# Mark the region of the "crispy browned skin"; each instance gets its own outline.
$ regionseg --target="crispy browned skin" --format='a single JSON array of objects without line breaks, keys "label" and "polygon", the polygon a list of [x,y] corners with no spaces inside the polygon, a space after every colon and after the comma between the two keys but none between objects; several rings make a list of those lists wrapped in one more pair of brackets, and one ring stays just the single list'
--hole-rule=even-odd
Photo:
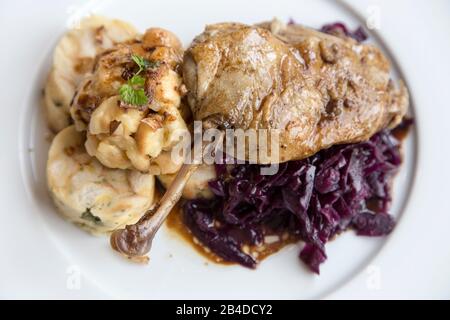
[{"label": "crispy browned skin", "polygon": [[220,128],[234,128],[249,129],[254,128],[277,129],[280,133],[280,162],[304,158],[332,145],[364,141],[383,128],[397,126],[408,109],[408,92],[401,82],[399,90],[394,87],[389,74],[390,68],[389,63],[380,50],[373,46],[360,44],[350,38],[339,38],[300,26],[284,26],[274,23],[265,23],[257,26],[229,23],[208,26],[203,34],[197,37],[186,53],[183,67],[184,79],[189,92],[188,97],[195,119]]}]

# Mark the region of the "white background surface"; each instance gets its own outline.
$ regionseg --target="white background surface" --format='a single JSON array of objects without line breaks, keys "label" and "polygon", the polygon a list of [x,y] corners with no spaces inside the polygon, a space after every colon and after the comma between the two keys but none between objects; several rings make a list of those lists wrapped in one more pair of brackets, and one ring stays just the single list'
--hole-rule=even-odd
[{"label": "white background surface", "polygon": [[[406,208],[394,232],[387,240],[359,239],[348,233],[328,246],[329,257],[319,278],[312,275],[295,259],[299,248],[289,248],[265,261],[255,272],[238,267],[205,266],[203,258],[168,232],[161,232],[152,251],[151,264],[147,267],[131,265],[112,254],[105,239],[89,237],[57,216],[48,199],[43,178],[43,168],[45,161],[45,128],[37,101],[50,61],[51,51],[70,18],[85,1],[0,1],[0,56],[2,115],[0,130],[1,163],[0,197],[2,204],[0,211],[2,229],[0,233],[0,298],[339,298],[450,298],[450,207],[449,203],[450,181],[449,121],[450,115],[450,1],[346,1],[363,17],[377,8],[380,12],[380,27],[377,31],[399,65],[408,84],[415,106],[417,125],[417,167],[413,189]],[[130,21],[142,30],[150,26],[160,26],[173,30],[186,43],[208,23],[230,20],[252,23],[276,16],[285,19],[292,17],[301,22],[317,27],[326,22],[342,19],[353,27],[357,22],[351,14],[333,1],[216,1],[111,1],[98,1],[94,7],[100,13]],[[80,288],[73,290],[70,279],[79,272],[81,276]],[[409,188],[406,177],[396,192],[402,197]]]}]

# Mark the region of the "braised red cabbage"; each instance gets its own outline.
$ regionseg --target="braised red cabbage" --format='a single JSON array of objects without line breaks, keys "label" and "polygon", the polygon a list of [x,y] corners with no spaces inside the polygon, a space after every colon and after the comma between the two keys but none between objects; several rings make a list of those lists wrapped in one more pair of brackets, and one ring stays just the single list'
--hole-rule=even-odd
[{"label": "braised red cabbage", "polygon": [[349,30],[346,25],[340,22],[334,22],[336,23],[332,23],[324,25],[320,30],[322,32],[335,35],[344,35],[352,38],[359,42],[361,42],[365,41],[368,37],[366,33],[362,27],[360,26],[355,30],[353,31]]},{"label": "braised red cabbage", "polygon": [[[350,37],[354,39],[359,42],[362,42],[368,39],[368,36],[362,27],[360,26],[352,32],[344,23],[340,22],[335,22],[333,23],[325,24],[318,30],[325,33],[337,36],[345,36]],[[288,23],[288,25],[292,25],[297,24],[295,20],[291,18]]]},{"label": "braised red cabbage", "polygon": [[189,201],[185,204],[184,221],[194,236],[217,255],[227,261],[235,262],[247,267],[254,268],[258,263],[253,257],[242,250],[243,245],[261,245],[266,234],[287,232],[304,241],[306,245],[300,253],[300,258],[314,273],[319,273],[319,266],[326,260],[325,243],[345,230],[354,229],[358,235],[371,236],[380,236],[389,234],[394,226],[394,218],[387,212],[391,201],[390,190],[392,179],[401,164],[400,143],[391,132],[386,130],[375,135],[369,141],[357,144],[335,146],[322,151],[307,159],[280,164],[279,172],[272,176],[260,175],[260,166],[253,164],[240,164],[231,168],[224,164],[216,165],[218,179],[209,183],[215,197],[211,200],[200,199]]},{"label": "braised red cabbage", "polygon": [[[210,187],[215,196],[212,200],[200,199],[187,201],[184,206],[183,220],[193,235],[214,253],[226,261],[234,262],[250,268],[256,268],[257,262],[253,256],[243,251],[243,245],[253,246],[261,245],[266,234],[281,234],[286,233],[306,242],[298,257],[314,272],[319,274],[319,267],[326,259],[325,244],[334,237],[344,231],[351,229],[361,236],[381,236],[389,234],[396,224],[388,211],[391,200],[390,190],[393,178],[401,163],[400,143],[395,137],[392,131],[385,130],[372,137],[369,141],[357,144],[335,146],[322,151],[307,159],[280,164],[279,172],[272,176],[264,176],[260,174],[261,166],[252,164],[235,165],[231,170],[226,164],[216,165],[217,180],[210,182]],[[367,40],[367,35],[361,27],[352,32],[343,23],[338,22],[322,26],[321,31],[329,34],[349,36],[360,42]],[[411,125],[412,121],[407,119],[398,127],[404,131]]]}]

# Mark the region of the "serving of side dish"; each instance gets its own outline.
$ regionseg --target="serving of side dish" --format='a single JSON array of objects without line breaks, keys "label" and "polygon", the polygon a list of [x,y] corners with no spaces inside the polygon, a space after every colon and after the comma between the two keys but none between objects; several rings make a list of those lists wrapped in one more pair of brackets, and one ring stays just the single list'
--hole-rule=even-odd
[{"label": "serving of side dish", "polygon": [[[450,284],[445,273],[450,263],[444,228],[450,224],[449,207],[444,199],[449,170],[445,162],[450,160],[443,123],[449,112],[444,106],[443,74],[449,63],[440,69],[423,49],[407,50],[415,39],[404,39],[404,31],[395,29],[395,12],[420,10],[380,1],[376,4],[352,1],[283,1],[256,6],[219,0],[212,5],[171,0],[164,3],[105,1],[66,1],[38,8],[49,20],[39,24],[34,14],[13,33],[20,37],[35,27],[25,49],[13,40],[15,54],[2,51],[2,68],[7,68],[12,80],[3,85],[7,105],[5,129],[18,135],[15,141],[5,130],[1,140],[5,150],[19,148],[13,158],[2,157],[7,173],[2,185],[6,229],[0,237],[9,262],[1,267],[0,293],[19,297],[116,298],[284,298],[293,299],[359,297],[448,297]],[[225,141],[229,133],[256,130],[258,138],[241,150],[238,143],[229,151]],[[450,51],[449,44],[439,43],[439,54]],[[210,147],[216,163],[205,162]],[[268,131],[272,135],[269,146],[261,137]],[[214,132],[216,140],[198,140]],[[5,25],[14,23],[2,10]],[[415,70],[435,70],[432,76]],[[410,17],[405,15],[403,25],[409,25]],[[16,5],[7,4],[10,13]]]}]

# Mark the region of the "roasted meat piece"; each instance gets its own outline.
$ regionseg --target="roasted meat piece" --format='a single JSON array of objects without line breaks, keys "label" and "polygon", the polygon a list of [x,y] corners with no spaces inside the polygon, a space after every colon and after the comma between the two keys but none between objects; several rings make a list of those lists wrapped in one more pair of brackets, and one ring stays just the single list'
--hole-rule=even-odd
[{"label": "roasted meat piece", "polygon": [[195,120],[203,120],[205,125],[221,128],[277,130],[280,134],[279,157],[268,157],[267,162],[296,160],[305,158],[333,145],[347,143],[354,143],[366,140],[383,128],[396,126],[406,113],[408,106],[408,92],[402,82],[397,89],[391,80],[389,62],[379,49],[371,45],[361,44],[350,38],[333,36],[298,25],[284,25],[276,21],[253,26],[235,23],[224,23],[207,26],[205,31],[195,39],[185,55],[183,66],[184,81],[188,89],[188,98]]}]

